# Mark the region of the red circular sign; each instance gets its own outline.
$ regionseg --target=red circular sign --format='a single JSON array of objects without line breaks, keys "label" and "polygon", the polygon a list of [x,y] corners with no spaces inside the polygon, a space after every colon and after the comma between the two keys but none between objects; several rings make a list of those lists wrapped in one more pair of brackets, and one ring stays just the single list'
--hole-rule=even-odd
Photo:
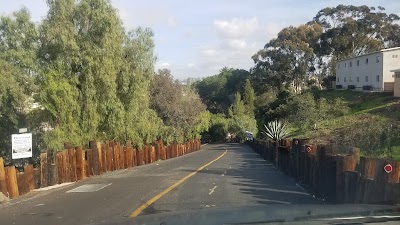
[{"label": "red circular sign", "polygon": [[391,165],[392,164],[388,164],[384,166],[384,169],[386,173],[388,173],[392,172],[392,168],[393,169]]},{"label": "red circular sign", "polygon": [[299,141],[298,143],[298,140],[295,140],[295,145],[298,145]]},{"label": "red circular sign", "polygon": [[309,145],[307,148],[307,152],[311,152],[311,147]]}]

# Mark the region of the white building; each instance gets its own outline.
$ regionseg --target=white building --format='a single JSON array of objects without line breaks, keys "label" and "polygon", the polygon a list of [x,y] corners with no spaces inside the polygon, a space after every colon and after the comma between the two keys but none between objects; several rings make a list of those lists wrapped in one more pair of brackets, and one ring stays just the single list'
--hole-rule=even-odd
[{"label": "white building", "polygon": [[390,71],[393,72],[395,77],[394,80],[394,96],[396,97],[400,97],[400,69],[398,69]]},{"label": "white building", "polygon": [[392,70],[400,68],[400,47],[395,48],[385,49],[375,52],[348,59],[338,61],[336,64],[336,89],[353,89],[360,90],[383,91],[393,91],[394,86],[394,76]]}]

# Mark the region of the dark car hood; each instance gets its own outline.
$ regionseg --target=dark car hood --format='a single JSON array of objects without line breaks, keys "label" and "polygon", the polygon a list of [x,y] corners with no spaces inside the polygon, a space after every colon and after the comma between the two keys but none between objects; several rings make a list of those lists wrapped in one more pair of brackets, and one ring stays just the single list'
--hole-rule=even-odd
[{"label": "dark car hood", "polygon": [[305,224],[324,224],[342,220],[351,220],[345,218],[368,219],[375,217],[379,217],[383,215],[388,216],[394,220],[400,221],[400,206],[374,205],[357,205],[353,204],[343,205],[314,205],[310,204],[304,205],[282,205],[274,204],[272,205],[253,206],[224,208],[209,208],[193,211],[186,211],[157,214],[144,215],[133,218],[127,218],[120,221],[114,221],[101,224],[119,224],[117,225],[128,224],[137,225],[144,224],[148,225],[153,224],[157,225],[184,224],[198,225],[211,224],[268,224],[272,223]]}]

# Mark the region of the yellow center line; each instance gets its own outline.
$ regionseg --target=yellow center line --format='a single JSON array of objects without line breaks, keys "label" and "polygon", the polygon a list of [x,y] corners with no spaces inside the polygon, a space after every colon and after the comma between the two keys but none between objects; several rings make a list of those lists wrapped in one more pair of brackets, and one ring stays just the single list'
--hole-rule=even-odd
[{"label": "yellow center line", "polygon": [[178,181],[166,189],[149,200],[134,211],[130,214],[131,219],[132,218],[138,216],[142,211],[155,202],[163,196],[169,192],[173,189],[178,186],[183,182],[189,178],[193,176],[206,167],[210,165],[218,160],[224,156],[227,152],[227,150],[225,150],[225,152],[215,159],[197,169],[197,170],[191,173]]}]

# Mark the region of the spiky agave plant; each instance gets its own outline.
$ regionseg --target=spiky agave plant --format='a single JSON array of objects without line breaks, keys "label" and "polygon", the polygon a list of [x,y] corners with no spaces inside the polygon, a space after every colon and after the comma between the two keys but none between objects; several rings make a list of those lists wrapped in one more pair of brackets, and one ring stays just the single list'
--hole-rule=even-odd
[{"label": "spiky agave plant", "polygon": [[278,166],[278,151],[279,147],[278,144],[279,140],[283,139],[289,136],[290,134],[285,123],[280,121],[271,121],[273,122],[269,122],[266,126],[264,123],[265,130],[261,132],[264,134],[275,142],[275,164],[277,168]]},{"label": "spiky agave plant", "polygon": [[266,126],[264,123],[265,131],[261,132],[263,133],[267,136],[274,141],[278,141],[289,136],[290,134],[285,123],[280,121],[271,121],[273,122],[269,122]]}]

